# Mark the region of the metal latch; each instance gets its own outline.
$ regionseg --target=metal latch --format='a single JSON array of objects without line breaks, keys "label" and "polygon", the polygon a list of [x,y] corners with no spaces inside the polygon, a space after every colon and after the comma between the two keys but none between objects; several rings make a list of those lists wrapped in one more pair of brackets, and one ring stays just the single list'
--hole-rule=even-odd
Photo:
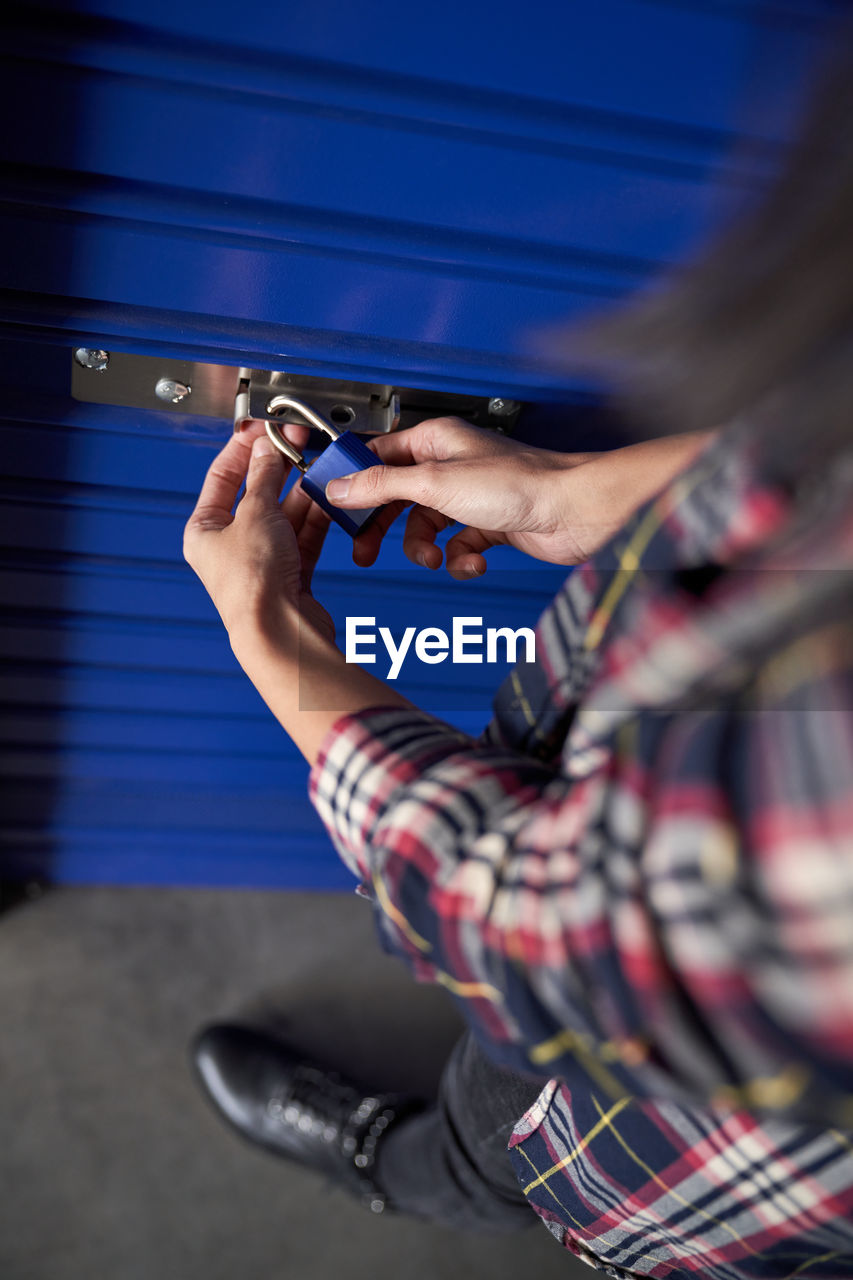
[{"label": "metal latch", "polygon": [[[362,434],[379,434],[409,426],[430,417],[456,415],[474,423],[510,433],[522,407],[519,402],[500,397],[477,396],[302,375],[284,371],[270,371],[79,347],[72,352],[71,396],[85,402],[177,413],[186,416],[223,419],[239,423],[249,418],[268,419],[268,405],[277,396],[288,396],[308,406],[334,427]],[[317,428],[313,428],[307,450],[320,448],[325,443]]]},{"label": "metal latch", "polygon": [[315,413],[338,429],[347,429],[365,434],[384,434],[396,429],[400,421],[400,395],[392,385],[333,380],[274,371],[251,370],[239,369],[239,386],[234,411],[235,430],[246,419],[265,419],[271,414],[270,403],[277,398],[281,414],[287,396],[294,402],[310,405]]}]

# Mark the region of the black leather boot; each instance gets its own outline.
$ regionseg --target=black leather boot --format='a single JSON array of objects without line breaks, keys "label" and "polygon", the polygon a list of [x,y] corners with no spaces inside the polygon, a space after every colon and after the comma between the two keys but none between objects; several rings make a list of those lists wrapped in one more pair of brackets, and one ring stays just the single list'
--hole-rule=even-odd
[{"label": "black leather boot", "polygon": [[203,1089],[218,1111],[243,1137],[277,1155],[320,1171],[358,1197],[374,1214],[394,1209],[393,1203],[372,1177],[376,1145],[383,1135],[401,1119],[425,1109],[425,1102],[395,1094],[368,1095],[336,1073],[310,1062],[272,1034],[244,1025],[223,1023],[208,1026],[193,1040],[191,1058]]}]

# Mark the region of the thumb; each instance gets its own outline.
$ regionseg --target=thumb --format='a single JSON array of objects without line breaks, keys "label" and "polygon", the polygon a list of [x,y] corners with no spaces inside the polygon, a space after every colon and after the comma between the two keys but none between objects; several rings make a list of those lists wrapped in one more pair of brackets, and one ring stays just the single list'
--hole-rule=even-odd
[{"label": "thumb", "polygon": [[283,457],[265,435],[257,437],[253,443],[246,479],[246,495],[268,504],[277,504],[284,480]]},{"label": "thumb", "polygon": [[378,464],[363,471],[352,473],[329,481],[325,491],[327,499],[336,506],[359,509],[381,505],[397,500],[435,506],[438,492],[434,467],[428,463],[396,467]]}]

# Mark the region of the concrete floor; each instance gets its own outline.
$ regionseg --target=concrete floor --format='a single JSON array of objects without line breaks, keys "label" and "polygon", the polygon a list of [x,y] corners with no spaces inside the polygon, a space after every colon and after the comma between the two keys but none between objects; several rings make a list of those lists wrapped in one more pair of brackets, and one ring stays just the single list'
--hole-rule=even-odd
[{"label": "concrete floor", "polygon": [[539,1226],[522,1235],[488,1240],[397,1217],[373,1218],[339,1191],[327,1192],[321,1180],[253,1149],[228,1131],[197,1091],[187,1063],[186,1044],[199,1024],[213,1018],[258,1012],[299,1028],[300,1040],[379,1088],[432,1090],[461,1025],[443,990],[415,986],[401,964],[378,951],[369,905],[354,896],[185,890],[77,888],[56,890],[0,915],[0,1126],[0,1277],[4,1280],[328,1280],[365,1280],[402,1275],[407,1280],[498,1280],[530,1275],[546,1280],[590,1275]]}]

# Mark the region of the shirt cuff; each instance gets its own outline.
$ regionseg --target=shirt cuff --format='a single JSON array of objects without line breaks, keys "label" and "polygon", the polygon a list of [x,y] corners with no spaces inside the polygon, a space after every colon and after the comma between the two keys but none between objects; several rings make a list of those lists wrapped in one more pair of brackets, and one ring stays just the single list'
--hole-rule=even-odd
[{"label": "shirt cuff", "polygon": [[418,778],[428,767],[461,748],[476,746],[474,739],[433,716],[413,708],[378,706],[340,717],[328,731],[310,773],[309,796],[342,860],[361,881],[372,882],[371,841],[374,830],[399,790]]}]

